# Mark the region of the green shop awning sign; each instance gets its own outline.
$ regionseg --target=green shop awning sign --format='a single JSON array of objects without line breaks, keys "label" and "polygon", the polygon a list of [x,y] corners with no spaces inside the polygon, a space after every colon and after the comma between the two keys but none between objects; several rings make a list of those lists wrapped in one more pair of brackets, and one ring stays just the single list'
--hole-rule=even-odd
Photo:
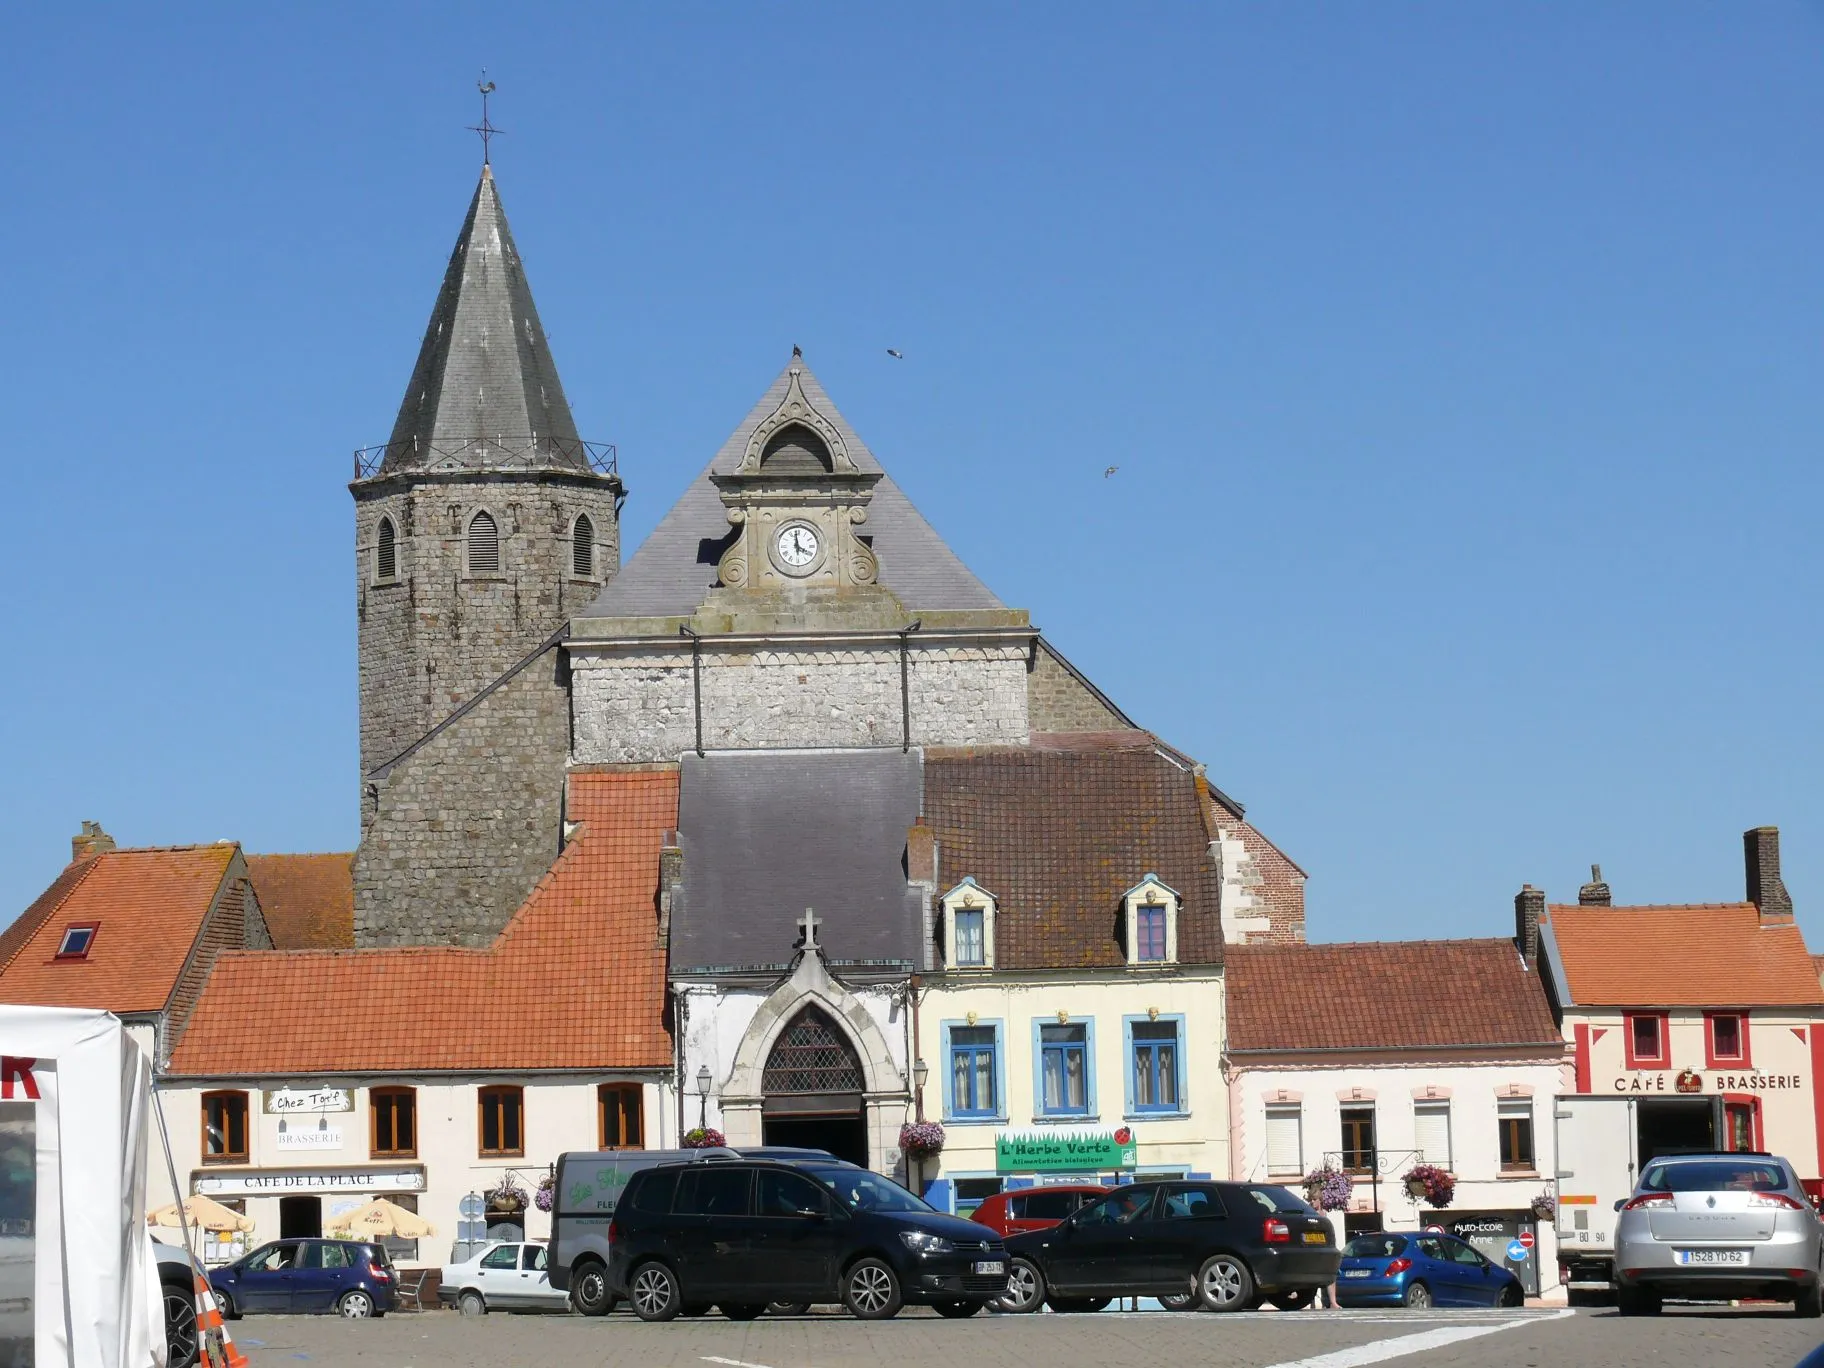
[{"label": "green shop awning sign", "polygon": [[1078,1171],[1133,1168],[1136,1161],[1136,1144],[1131,1128],[1123,1127],[1114,1131],[1052,1131],[1002,1132],[996,1136],[996,1172],[1007,1173]]}]

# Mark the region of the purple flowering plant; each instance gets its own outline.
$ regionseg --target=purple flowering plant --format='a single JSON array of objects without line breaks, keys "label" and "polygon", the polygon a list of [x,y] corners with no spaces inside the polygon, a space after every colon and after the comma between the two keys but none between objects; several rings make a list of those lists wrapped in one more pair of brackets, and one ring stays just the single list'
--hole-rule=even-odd
[{"label": "purple flowering plant", "polygon": [[945,1142],[945,1133],[940,1123],[925,1121],[902,1124],[898,1142],[900,1150],[909,1157],[916,1159],[930,1158],[941,1152]]},{"label": "purple flowering plant", "polygon": [[722,1132],[713,1128],[697,1127],[687,1131],[680,1142],[684,1148],[721,1148],[726,1146],[726,1139]]},{"label": "purple flowering plant", "polygon": [[1421,1163],[1408,1170],[1402,1178],[1409,1192],[1416,1196],[1422,1195],[1427,1203],[1436,1209],[1449,1206],[1454,1194],[1455,1178],[1446,1170],[1433,1164]]},{"label": "purple flowering plant", "polygon": [[1319,1209],[1326,1211],[1346,1210],[1353,1198],[1353,1183],[1349,1175],[1326,1162],[1310,1171],[1304,1178],[1305,1198]]}]

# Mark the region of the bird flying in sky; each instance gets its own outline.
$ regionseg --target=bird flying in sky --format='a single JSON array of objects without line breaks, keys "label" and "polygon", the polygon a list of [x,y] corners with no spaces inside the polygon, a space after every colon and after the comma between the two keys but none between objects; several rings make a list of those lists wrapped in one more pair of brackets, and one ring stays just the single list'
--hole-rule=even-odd
[{"label": "bird flying in sky", "polygon": [[903,359],[903,354],[898,350],[891,348],[887,348],[887,354],[896,359]]},{"label": "bird flying in sky", "polygon": [[1104,478],[1110,477],[1118,471],[1118,466],[1110,465],[1104,470]]}]

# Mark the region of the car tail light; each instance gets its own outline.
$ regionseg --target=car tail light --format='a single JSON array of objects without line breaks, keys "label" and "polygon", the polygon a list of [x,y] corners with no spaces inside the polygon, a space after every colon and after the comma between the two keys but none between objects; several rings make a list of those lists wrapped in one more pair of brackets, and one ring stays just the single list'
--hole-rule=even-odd
[{"label": "car tail light", "polygon": [[1806,1204],[1780,1193],[1754,1193],[1749,1196],[1747,1205],[1752,1208],[1773,1208],[1795,1210],[1806,1210]]},{"label": "car tail light", "polygon": [[621,1237],[621,1233],[618,1223],[618,1217],[610,1221],[608,1229],[608,1239],[611,1244],[618,1242]]},{"label": "car tail light", "polygon": [[1290,1242],[1290,1231],[1286,1222],[1276,1218],[1269,1218],[1264,1222],[1263,1235],[1264,1241],[1270,1243],[1279,1243]]},{"label": "car tail light", "polygon": [[369,1267],[369,1276],[378,1282],[390,1282],[391,1274],[383,1265],[370,1262]]},{"label": "car tail light", "polygon": [[1647,1208],[1669,1207],[1674,1205],[1674,1197],[1668,1193],[1649,1193],[1635,1197],[1624,1204],[1623,1211]]},{"label": "car tail light", "polygon": [[1405,1257],[1399,1257],[1391,1261],[1385,1271],[1385,1277],[1396,1277],[1412,1268],[1412,1261]]}]

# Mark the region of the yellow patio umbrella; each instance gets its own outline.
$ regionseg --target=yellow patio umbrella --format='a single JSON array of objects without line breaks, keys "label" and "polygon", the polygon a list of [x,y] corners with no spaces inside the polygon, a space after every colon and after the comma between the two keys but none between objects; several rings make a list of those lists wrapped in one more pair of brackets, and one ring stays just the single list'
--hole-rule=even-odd
[{"label": "yellow patio umbrella", "polygon": [[374,1239],[417,1239],[436,1235],[434,1227],[415,1213],[384,1199],[375,1199],[367,1204],[326,1222],[326,1229],[333,1233],[368,1237]]},{"label": "yellow patio umbrella", "polygon": [[251,1233],[256,1223],[250,1218],[198,1193],[185,1198],[182,1204],[185,1220],[180,1222],[178,1204],[169,1205],[148,1214],[147,1223],[152,1226],[179,1228],[187,1222],[190,1227],[207,1231]]}]

